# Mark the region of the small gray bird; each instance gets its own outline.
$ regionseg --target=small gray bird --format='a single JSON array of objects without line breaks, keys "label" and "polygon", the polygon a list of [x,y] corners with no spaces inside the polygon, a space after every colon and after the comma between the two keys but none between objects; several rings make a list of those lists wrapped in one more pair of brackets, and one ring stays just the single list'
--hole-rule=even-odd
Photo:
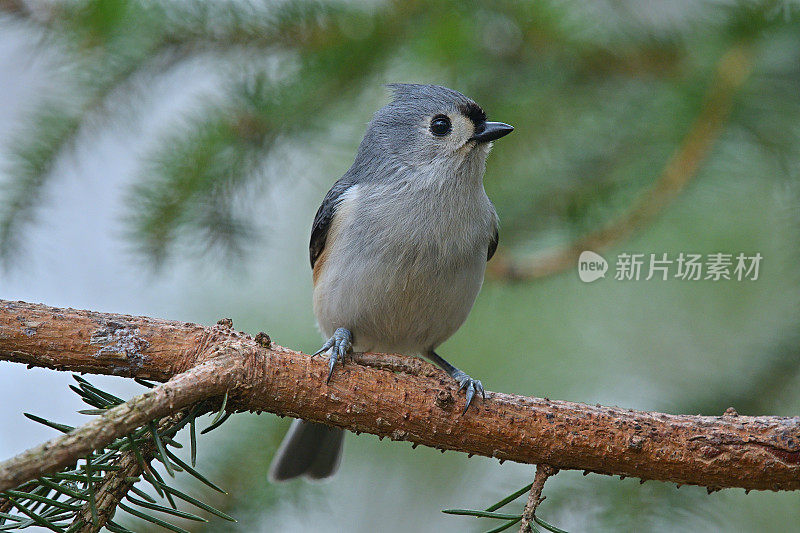
[{"label": "small gray bird", "polygon": [[[487,122],[485,112],[473,101],[455,90],[433,85],[393,84],[394,100],[376,112],[361,143],[353,165],[330,189],[318,210],[311,230],[310,255],[314,283],[313,304],[318,324],[327,341],[317,353],[329,353],[329,382],[336,364],[350,350],[422,355],[441,367],[466,391],[465,413],[476,393],[484,395],[483,385],[440,357],[433,351],[463,324],[483,283],[486,261],[492,257],[498,244],[498,216],[483,187],[484,164],[493,141],[513,131],[513,126],[498,122]],[[340,463],[343,431],[323,425],[295,420],[271,465],[270,478],[276,481],[302,476],[317,480],[332,475]]]}]

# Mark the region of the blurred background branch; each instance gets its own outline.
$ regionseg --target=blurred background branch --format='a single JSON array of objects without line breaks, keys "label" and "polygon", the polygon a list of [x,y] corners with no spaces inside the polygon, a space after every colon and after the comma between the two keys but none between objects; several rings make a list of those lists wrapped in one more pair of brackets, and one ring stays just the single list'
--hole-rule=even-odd
[{"label": "blurred background branch", "polygon": [[[501,258],[522,268],[544,251],[566,251],[589,236],[604,234],[606,259],[617,253],[759,252],[765,257],[760,279],[751,283],[671,280],[582,282],[574,275],[553,275],[520,284],[489,275],[467,323],[442,350],[492,389],[663,412],[719,414],[732,405],[741,414],[796,415],[800,410],[797,322],[800,317],[800,6],[793,0],[662,2],[658,0],[437,2],[309,0],[299,2],[86,0],[45,2],[0,2],[0,219],[1,287],[5,298],[181,318],[187,322],[212,323],[222,313],[253,333],[267,325],[281,344],[311,350],[320,342],[311,314],[307,248],[309,225],[325,191],[347,169],[372,112],[386,102],[385,83],[401,81],[446,84],[478,100],[492,117],[517,128],[490,156],[484,187],[500,213]],[[326,486],[269,485],[266,468],[288,421],[240,414],[211,436],[214,473],[232,492],[226,497],[210,488],[203,498],[242,519],[241,530],[393,531],[462,529],[459,519],[441,516],[437,509],[459,505],[480,508],[531,481],[529,467],[381,443],[372,437],[349,438],[340,475]],[[719,494],[563,472],[548,482],[547,519],[568,530],[782,531],[800,520],[796,494]],[[16,429],[0,432],[0,448],[6,455],[46,438],[13,418],[30,407],[76,419],[62,374],[32,371],[14,365],[0,373],[0,413]],[[230,522],[216,516],[180,524],[189,531],[230,531]],[[125,380],[106,379],[122,398],[135,394]],[[129,516],[123,521],[138,532],[158,527]],[[673,171],[679,191],[657,185]]]},{"label": "blurred background branch", "polygon": [[[272,147],[336,124],[337,109],[355,100],[410,47],[434,47],[427,63],[415,64],[416,70],[442,70],[446,77],[465,68],[481,75],[463,81],[493,115],[520,114],[523,131],[532,131],[554,111],[581,110],[594,97],[619,98],[604,142],[589,150],[578,148],[568,157],[581,159],[595,170],[581,187],[545,192],[549,208],[534,196],[504,215],[504,241],[515,245],[529,231],[555,216],[579,230],[588,224],[603,226],[566,245],[544,250],[533,257],[515,259],[510,246],[490,270],[500,278],[530,278],[564,270],[582,248],[606,249],[649,223],[692,178],[724,128],[737,90],[746,81],[759,36],[781,28],[781,15],[769,3],[743,2],[729,8],[729,20],[720,27],[720,42],[694,52],[690,26],[659,37],[643,34],[601,48],[590,46],[590,37],[567,33],[567,12],[547,3],[500,2],[491,10],[472,11],[457,3],[390,2],[366,5],[307,1],[264,5],[248,2],[138,2],[126,0],[85,0],[32,6],[33,19],[45,25],[45,41],[61,49],[70,68],[62,90],[44,98],[10,146],[11,167],[0,207],[0,251],[7,264],[19,249],[57,163],[87,131],[136,113],[137,92],[183,65],[199,61],[218,71],[226,82],[194,112],[178,121],[166,121],[143,158],[143,174],[130,188],[124,217],[129,237],[146,257],[160,265],[177,246],[221,251],[230,257],[240,256],[258,233],[240,201],[252,183],[285,179],[267,169]],[[693,123],[666,163],[659,179],[636,197],[630,197],[637,183],[647,183],[653,168],[686,120]],[[547,65],[546,60],[570,59],[570,69],[558,79],[533,81],[530,76]],[[504,160],[514,160],[549,141],[528,136],[505,151]],[[575,95],[545,110],[537,102],[570,84]],[[519,185],[519,178],[541,183],[540,171],[524,178],[524,167],[514,167],[502,188]],[[446,43],[424,37],[424,27],[450,31]],[[488,81],[503,76],[510,68],[518,72],[497,92]],[[728,46],[715,67],[702,64],[721,45]],[[642,113],[665,111],[654,128]],[[630,203],[610,224],[604,212]],[[616,125],[638,117],[642,123],[622,132]],[[1,5],[7,12],[28,13],[19,3]],[[509,96],[527,92],[532,97],[510,106]],[[579,127],[580,115],[562,121],[571,128]],[[593,200],[573,195],[598,190]],[[586,81],[603,76],[607,82],[589,86]],[[707,67],[714,75],[710,83],[702,78]],[[705,85],[710,86],[706,97],[694,94]],[[684,103],[674,98],[683,92],[692,96]],[[541,221],[532,226],[527,222],[533,214]],[[776,144],[762,134],[757,141]],[[644,143],[639,130],[653,139]],[[546,166],[551,157],[536,157]]]},{"label": "blurred background branch", "polygon": [[697,117],[682,143],[671,157],[661,174],[651,187],[643,193],[621,217],[599,230],[589,234],[566,246],[542,251],[530,257],[514,259],[501,251],[489,267],[488,272],[496,277],[516,281],[537,278],[559,273],[575,267],[582,251],[589,250],[600,252],[621,244],[635,232],[646,228],[661,211],[666,208],[673,198],[682,191],[695,175],[721,133],[729,116],[735,92],[745,81],[751,69],[751,51],[738,44],[725,53],[720,59],[706,98]]},{"label": "blurred background branch", "polygon": [[20,14],[28,12],[24,2],[20,0],[0,0],[0,10],[6,13],[11,14]]}]

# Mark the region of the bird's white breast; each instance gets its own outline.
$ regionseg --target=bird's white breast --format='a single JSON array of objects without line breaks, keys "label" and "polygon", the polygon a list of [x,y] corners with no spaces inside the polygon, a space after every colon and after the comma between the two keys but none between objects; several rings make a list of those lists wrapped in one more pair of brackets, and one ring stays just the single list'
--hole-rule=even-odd
[{"label": "bird's white breast", "polygon": [[434,348],[453,334],[466,319],[483,282],[488,246],[496,224],[496,215],[479,178],[461,184],[426,178],[417,174],[411,178],[375,183],[362,183],[351,188],[342,197],[328,233],[322,266],[316,280],[314,292],[314,311],[323,334],[328,337],[339,327],[346,327],[353,333],[355,350],[423,353]]}]

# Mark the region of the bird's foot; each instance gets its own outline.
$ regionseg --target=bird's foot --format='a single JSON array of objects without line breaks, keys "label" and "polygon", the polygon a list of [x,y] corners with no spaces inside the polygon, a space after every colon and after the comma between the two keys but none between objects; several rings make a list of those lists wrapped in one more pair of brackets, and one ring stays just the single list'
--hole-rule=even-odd
[{"label": "bird's foot", "polygon": [[472,378],[464,372],[449,363],[432,350],[426,353],[426,357],[441,368],[460,385],[459,391],[465,389],[466,399],[466,403],[462,415],[466,413],[476,393],[480,393],[484,400],[486,398],[484,389],[481,382]]},{"label": "bird's foot", "polygon": [[485,392],[483,387],[481,381],[472,378],[461,370],[456,369],[451,375],[459,384],[460,386],[459,390],[465,390],[466,398],[466,403],[462,415],[466,413],[470,405],[472,400],[476,393],[479,393],[485,401]]},{"label": "bird's foot", "polygon": [[316,356],[324,352],[328,352],[329,362],[329,373],[326,382],[330,381],[337,359],[343,363],[345,354],[352,348],[352,334],[347,328],[339,328],[334,332],[333,336],[326,341],[320,350],[313,354],[312,357]]}]

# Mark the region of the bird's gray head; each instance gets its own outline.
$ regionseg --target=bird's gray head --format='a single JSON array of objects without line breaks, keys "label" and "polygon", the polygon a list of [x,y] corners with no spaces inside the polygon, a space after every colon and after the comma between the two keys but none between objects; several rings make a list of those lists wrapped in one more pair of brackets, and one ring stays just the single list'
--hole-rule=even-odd
[{"label": "bird's gray head", "polygon": [[488,153],[490,142],[511,132],[514,127],[498,122],[487,122],[485,111],[472,100],[460,93],[442,86],[410,84],[392,84],[388,86],[393,92],[393,101],[376,112],[368,127],[357,158],[366,159],[378,158],[386,163],[408,167],[424,165],[442,165],[454,169],[478,160],[482,163]]}]

